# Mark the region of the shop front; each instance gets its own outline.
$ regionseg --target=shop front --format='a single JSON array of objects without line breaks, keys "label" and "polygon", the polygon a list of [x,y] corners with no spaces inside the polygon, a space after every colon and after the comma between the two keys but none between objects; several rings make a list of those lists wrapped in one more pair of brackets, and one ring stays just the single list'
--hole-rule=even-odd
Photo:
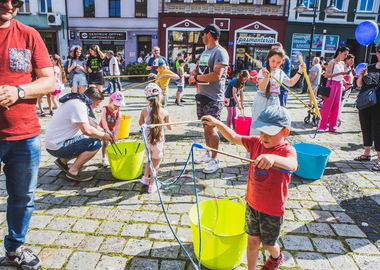
[{"label": "shop front", "polygon": [[115,52],[115,53],[120,52],[124,53],[125,42],[127,39],[127,32],[123,31],[124,32],[104,32],[84,31],[79,31],[79,37],[82,42],[82,46],[85,53],[91,45],[98,45],[102,51],[106,51],[111,50]]}]

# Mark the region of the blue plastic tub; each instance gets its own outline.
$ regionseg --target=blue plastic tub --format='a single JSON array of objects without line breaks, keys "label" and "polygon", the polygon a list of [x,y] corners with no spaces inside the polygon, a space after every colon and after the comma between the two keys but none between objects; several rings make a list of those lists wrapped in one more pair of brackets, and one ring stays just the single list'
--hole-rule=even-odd
[{"label": "blue plastic tub", "polygon": [[294,146],[297,152],[297,159],[299,167],[295,174],[303,178],[308,179],[320,179],[322,176],[330,156],[331,150],[325,147],[319,145],[304,143],[296,144]]}]

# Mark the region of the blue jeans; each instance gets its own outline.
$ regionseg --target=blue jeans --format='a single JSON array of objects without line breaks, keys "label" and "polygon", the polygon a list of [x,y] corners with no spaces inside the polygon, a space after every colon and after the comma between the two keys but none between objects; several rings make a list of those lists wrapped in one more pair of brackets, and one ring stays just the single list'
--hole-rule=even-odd
[{"label": "blue jeans", "polygon": [[40,135],[28,139],[15,141],[6,141],[0,140],[0,161],[4,163],[4,171],[6,178],[6,187],[9,196],[7,202],[7,211],[8,233],[4,240],[5,249],[9,252],[15,251],[20,246],[24,244],[26,235],[31,217],[34,210],[34,196],[37,185],[38,172],[41,154],[41,140]]},{"label": "blue jeans", "polygon": [[286,107],[287,100],[288,96],[288,91],[286,90],[281,90],[280,95],[279,93],[280,106],[285,107]]}]

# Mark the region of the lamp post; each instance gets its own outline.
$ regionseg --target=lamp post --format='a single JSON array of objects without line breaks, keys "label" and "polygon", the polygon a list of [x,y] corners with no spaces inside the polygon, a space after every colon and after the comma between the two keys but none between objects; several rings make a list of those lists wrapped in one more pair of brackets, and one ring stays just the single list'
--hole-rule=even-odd
[{"label": "lamp post", "polygon": [[[312,62],[311,59],[311,54],[312,50],[313,40],[315,29],[315,22],[317,10],[317,8],[319,5],[319,0],[314,0],[313,13],[313,17],[311,33],[310,44],[308,54],[308,59],[307,64],[308,62],[307,68],[308,72],[311,67]],[[304,0],[297,0],[297,5],[294,9],[296,12],[301,13],[306,12],[304,11],[309,11],[309,8],[304,5]],[[323,11],[329,14],[333,14],[339,10],[334,6],[334,0],[330,0],[330,5]]]}]

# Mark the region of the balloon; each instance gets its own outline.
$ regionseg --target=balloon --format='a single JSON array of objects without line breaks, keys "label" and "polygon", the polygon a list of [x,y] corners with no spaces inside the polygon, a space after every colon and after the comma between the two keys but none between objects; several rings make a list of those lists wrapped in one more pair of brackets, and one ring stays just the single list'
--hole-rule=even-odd
[{"label": "balloon", "polygon": [[258,74],[259,73],[255,70],[252,70],[250,74],[250,78],[251,77],[255,77],[254,79],[253,82],[257,83],[257,77],[254,76],[257,76]]},{"label": "balloon", "polygon": [[360,63],[360,64],[356,66],[355,70],[355,74],[358,75],[360,74],[360,72],[362,69],[367,67],[367,64],[365,63]]},{"label": "balloon", "polygon": [[362,45],[366,46],[372,43],[376,38],[379,32],[379,29],[377,24],[373,21],[364,21],[357,26],[355,33],[356,40]]}]

